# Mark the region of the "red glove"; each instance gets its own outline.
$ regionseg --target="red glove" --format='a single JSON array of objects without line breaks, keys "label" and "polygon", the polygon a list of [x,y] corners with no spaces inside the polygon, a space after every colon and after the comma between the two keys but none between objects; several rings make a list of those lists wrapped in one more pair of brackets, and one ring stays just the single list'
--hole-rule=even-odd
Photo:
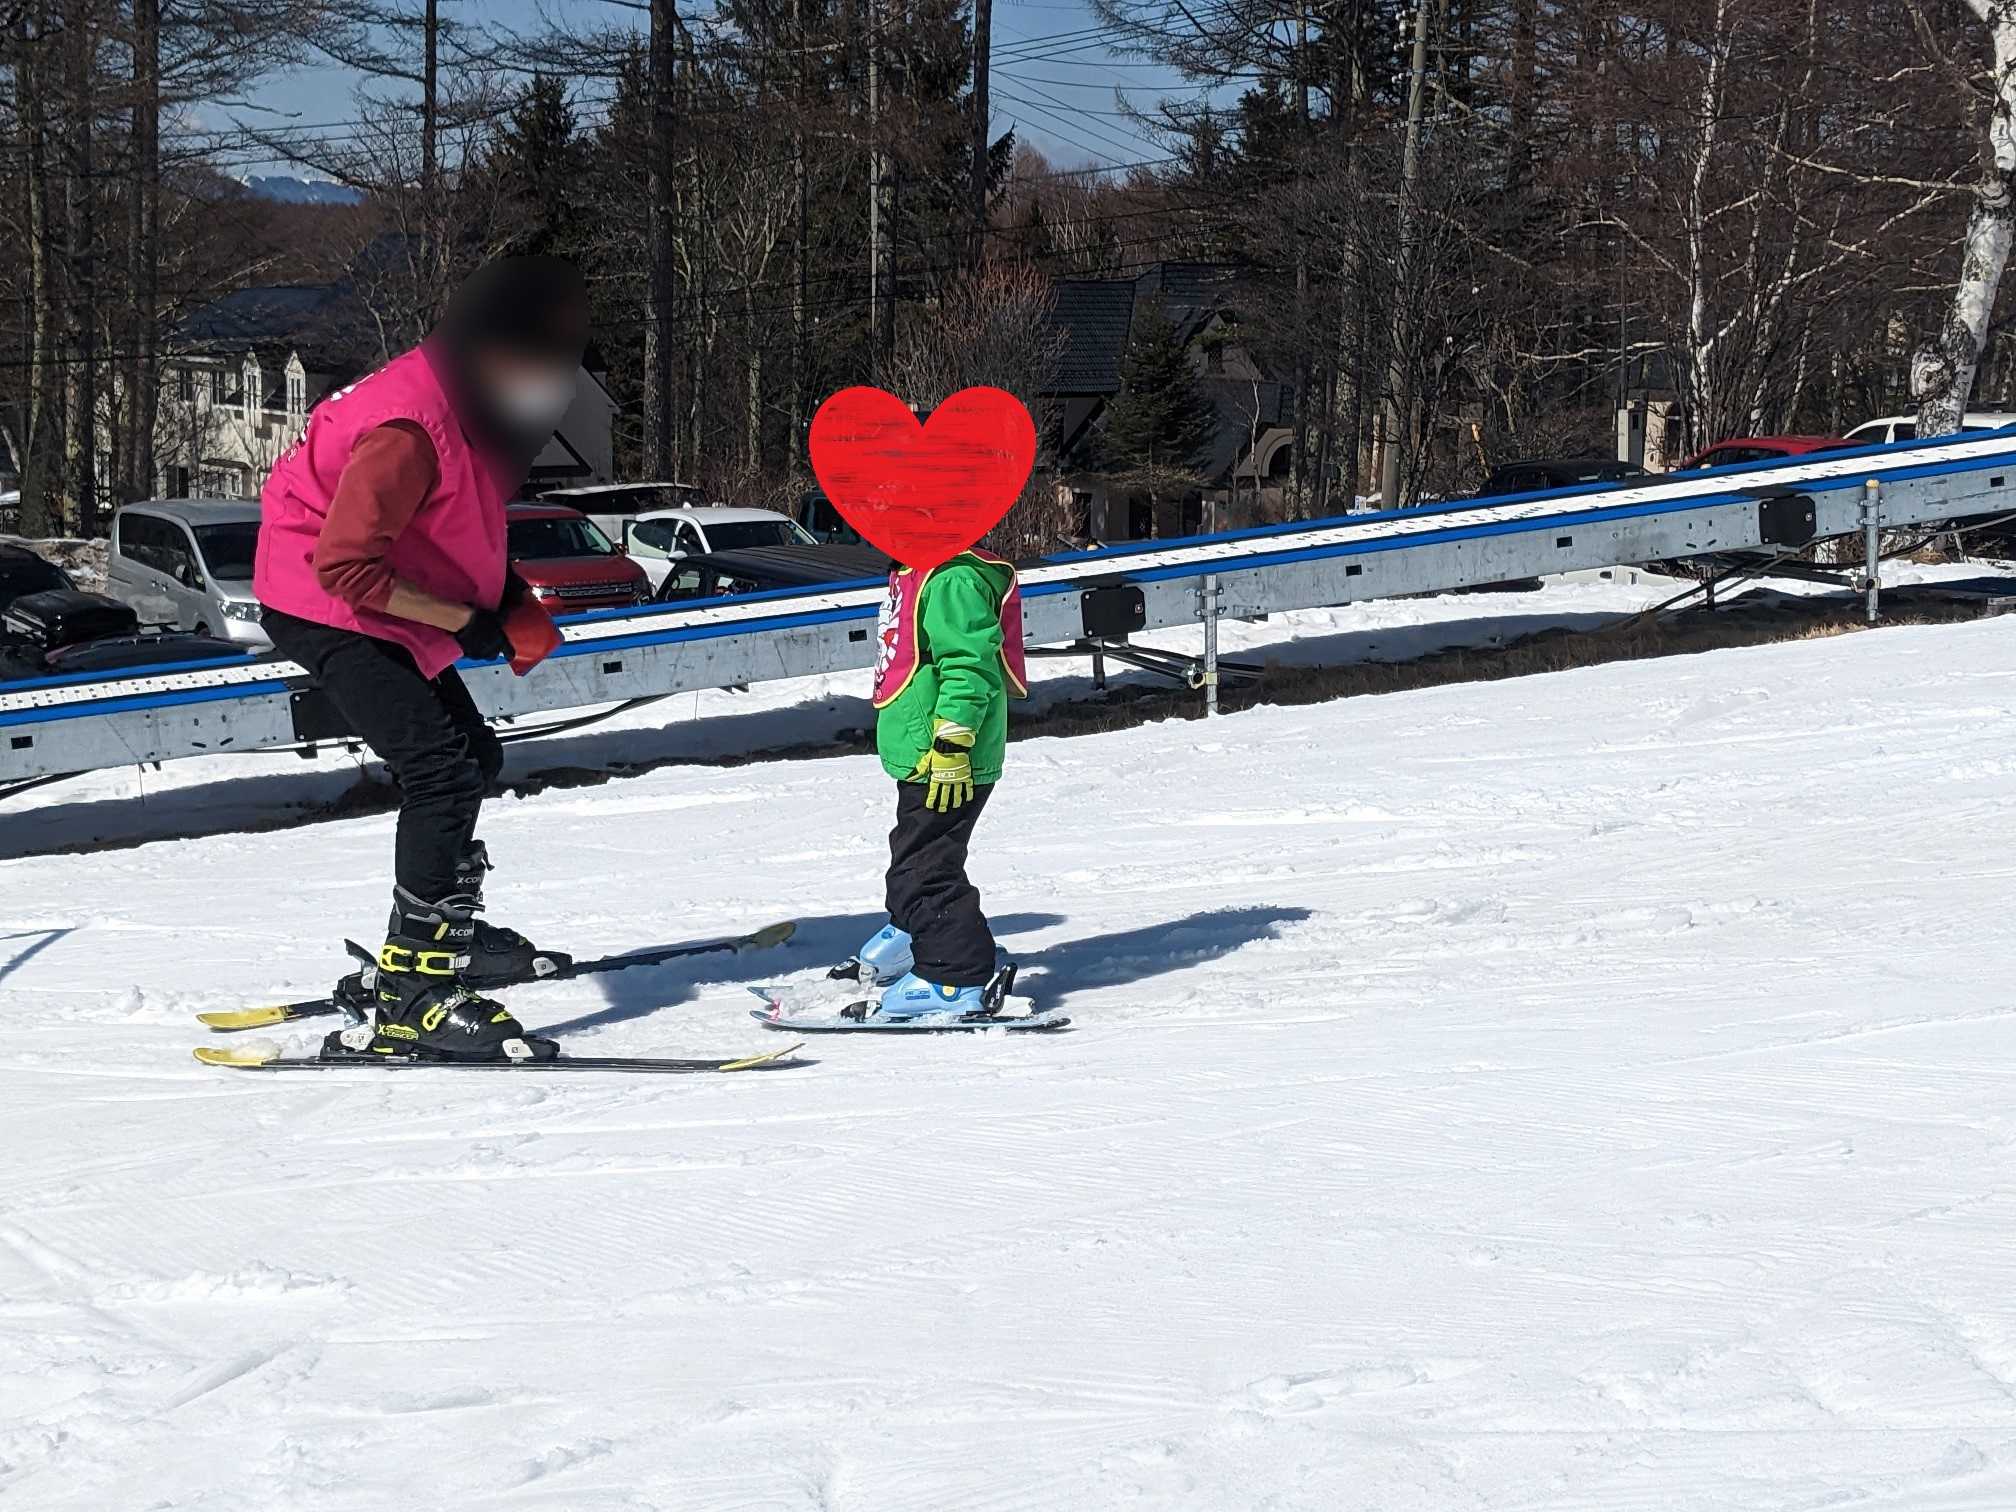
[{"label": "red glove", "polygon": [[503,630],[510,647],[509,664],[516,675],[523,676],[560,646],[564,640],[547,610],[528,593],[508,605],[501,616]]}]

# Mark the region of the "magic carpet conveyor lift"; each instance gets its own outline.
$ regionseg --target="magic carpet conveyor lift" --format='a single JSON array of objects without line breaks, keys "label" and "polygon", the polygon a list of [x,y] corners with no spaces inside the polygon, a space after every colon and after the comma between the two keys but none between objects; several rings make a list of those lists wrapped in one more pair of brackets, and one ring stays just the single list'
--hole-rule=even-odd
[{"label": "magic carpet conveyor lift", "polygon": [[[1824,453],[1800,464],[1727,467],[1622,488],[1587,486],[1051,556],[1022,573],[1026,642],[1033,647],[1115,642],[1134,632],[1202,623],[1212,649],[1218,617],[1245,617],[1656,560],[1796,549],[1818,539],[2016,512],[2016,430]],[[872,667],[880,582],[864,582],[583,614],[563,620],[564,645],[525,679],[499,663],[462,666],[474,699],[489,717],[512,717],[653,698],[675,693]],[[116,673],[0,682],[0,788],[32,779],[127,765],[344,739],[348,735],[296,663],[243,656]]]}]

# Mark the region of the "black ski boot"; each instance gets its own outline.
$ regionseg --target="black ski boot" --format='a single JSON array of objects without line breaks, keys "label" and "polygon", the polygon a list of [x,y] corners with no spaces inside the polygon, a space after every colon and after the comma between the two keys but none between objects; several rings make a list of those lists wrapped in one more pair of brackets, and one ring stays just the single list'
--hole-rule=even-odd
[{"label": "black ski boot", "polygon": [[325,1038],[323,1056],[398,1055],[455,1060],[543,1060],[557,1057],[557,1043],[527,1035],[519,1021],[500,1004],[473,991],[463,978],[475,924],[473,903],[461,895],[428,904],[395,887],[391,920],[372,975],[371,1000],[376,1025],[355,1025]]},{"label": "black ski boot", "polygon": [[[517,931],[476,919],[464,979],[474,988],[489,989],[550,976],[563,971],[573,963],[571,955],[536,948]],[[474,909],[482,909],[485,875],[492,869],[485,844],[475,839],[457,865],[455,893],[472,901]]]}]

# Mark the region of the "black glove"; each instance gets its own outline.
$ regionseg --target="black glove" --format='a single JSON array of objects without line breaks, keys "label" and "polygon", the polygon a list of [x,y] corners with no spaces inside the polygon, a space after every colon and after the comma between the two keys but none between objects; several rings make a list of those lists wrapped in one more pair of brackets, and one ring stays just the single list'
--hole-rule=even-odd
[{"label": "black glove", "polygon": [[511,646],[498,611],[479,609],[474,610],[469,621],[453,635],[464,655],[473,660],[494,660],[510,654]]},{"label": "black glove", "polygon": [[507,611],[514,607],[533,593],[529,584],[512,568],[507,568],[499,609]]}]

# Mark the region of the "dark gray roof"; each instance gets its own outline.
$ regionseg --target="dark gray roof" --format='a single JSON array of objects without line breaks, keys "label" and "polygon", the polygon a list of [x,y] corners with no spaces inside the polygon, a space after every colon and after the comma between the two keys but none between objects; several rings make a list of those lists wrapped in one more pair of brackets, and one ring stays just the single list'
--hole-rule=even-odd
[{"label": "dark gray roof", "polygon": [[1179,341],[1188,342],[1212,316],[1227,305],[1231,296],[1232,271],[1228,266],[1205,263],[1162,263],[1155,264],[1136,278],[1137,302],[1158,300]]},{"label": "dark gray roof", "polygon": [[238,347],[287,335],[316,319],[341,293],[337,285],[275,285],[237,289],[197,309],[182,322],[177,337],[188,342],[229,343]]},{"label": "dark gray roof", "polygon": [[1059,280],[1053,287],[1052,324],[1063,331],[1066,341],[1056,386],[1060,394],[1109,394],[1118,392],[1120,365],[1132,324],[1135,290],[1134,280]]},{"label": "dark gray roof", "polygon": [[1188,341],[1213,315],[1228,305],[1233,270],[1225,265],[1205,263],[1157,263],[1133,278],[1060,280],[1053,284],[1052,324],[1064,333],[1066,343],[1055,392],[1064,395],[1107,395],[1118,391],[1121,362],[1137,310],[1150,302],[1158,304],[1182,341]]},{"label": "dark gray roof", "polygon": [[170,342],[180,351],[209,355],[233,355],[254,351],[269,370],[277,371],[290,351],[299,351],[306,366],[318,372],[350,373],[368,366],[374,343],[361,308],[347,284],[259,286],[232,291],[191,312],[177,327]]}]

